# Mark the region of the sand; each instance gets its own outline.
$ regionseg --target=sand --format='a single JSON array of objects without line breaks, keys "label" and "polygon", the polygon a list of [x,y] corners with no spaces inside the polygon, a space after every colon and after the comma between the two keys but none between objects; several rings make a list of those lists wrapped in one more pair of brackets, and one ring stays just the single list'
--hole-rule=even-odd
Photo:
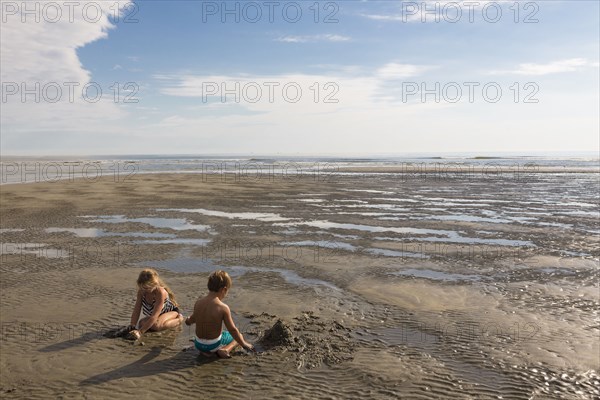
[{"label": "sand", "polygon": [[[400,216],[407,204],[378,199],[393,195],[351,190],[393,191],[398,199],[429,193],[430,198],[462,196],[519,203],[525,196],[522,182],[507,181],[499,191],[497,182],[463,182],[432,180],[397,181],[367,174],[323,180],[309,178],[227,182],[189,174],[151,174],[136,176],[135,181],[117,182],[110,178],[2,186],[0,199],[2,239],[0,392],[3,398],[143,398],[147,397],[286,398],[593,398],[599,395],[598,255],[597,220],[575,214],[553,217],[555,203],[550,202],[537,217],[546,222],[570,225],[575,228],[509,222],[429,220],[425,218],[386,220],[368,212],[392,213],[380,204],[402,205],[394,210]],[[128,323],[135,298],[135,278],[144,265],[155,267],[177,296],[184,313],[189,313],[197,297],[204,294],[209,271],[226,267],[235,283],[227,299],[239,328],[259,349],[257,355],[239,351],[229,360],[207,359],[188,349],[193,332],[189,327],[144,336],[142,345],[102,336],[108,330]],[[424,238],[444,239],[444,234],[393,231],[399,227],[460,232],[461,237],[512,240],[535,243],[518,249],[503,245],[472,246],[468,258],[458,243],[448,243],[442,252]],[[282,342],[264,341],[265,334],[279,319],[291,332]],[[534,189],[561,196],[552,189],[575,183],[571,180],[550,183],[545,173]],[[95,228],[105,233],[82,238],[71,232],[46,232],[46,228]],[[165,226],[151,226],[142,218],[171,218]],[[126,222],[96,222],[100,216],[124,216]],[[328,221],[352,226],[329,228],[309,221]],[[198,209],[234,213],[253,213],[230,218]],[[585,256],[565,256],[560,249],[580,250]],[[407,254],[369,252],[373,247]],[[156,243],[174,238],[192,243]],[[588,201],[596,201],[583,189],[579,196]],[[360,208],[339,208],[346,200]],[[352,244],[354,249],[338,246],[336,242]],[[390,230],[368,231],[374,225]],[[179,222],[186,226],[171,230]]]}]

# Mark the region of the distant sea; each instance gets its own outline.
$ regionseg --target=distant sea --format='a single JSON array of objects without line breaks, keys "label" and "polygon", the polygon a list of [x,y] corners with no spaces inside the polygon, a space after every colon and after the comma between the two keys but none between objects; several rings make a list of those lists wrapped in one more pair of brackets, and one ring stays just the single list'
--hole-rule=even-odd
[{"label": "distant sea", "polygon": [[596,152],[546,156],[536,155],[482,155],[471,154],[417,155],[357,157],[311,156],[239,156],[225,155],[221,156],[209,155],[103,155],[79,157],[74,156],[56,157],[2,156],[0,163],[0,184],[47,182],[85,178],[91,181],[103,176],[119,176],[125,179],[129,176],[151,173],[238,173],[250,174],[267,173],[301,174],[317,170],[335,173],[349,167],[410,167],[425,166],[435,168],[436,166],[487,167],[508,170],[518,168],[540,169],[547,168],[571,170],[575,169],[581,172],[600,172],[600,159]]}]

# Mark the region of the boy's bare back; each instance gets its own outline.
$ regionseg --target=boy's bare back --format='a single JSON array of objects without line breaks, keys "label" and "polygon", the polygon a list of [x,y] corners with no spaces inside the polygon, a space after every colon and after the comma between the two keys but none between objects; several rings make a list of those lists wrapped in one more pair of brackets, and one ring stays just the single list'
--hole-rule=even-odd
[{"label": "boy's bare back", "polygon": [[229,309],[227,305],[220,301],[220,299],[209,296],[205,296],[197,301],[195,304],[193,313],[196,326],[196,336],[199,338],[208,340],[217,338],[221,335],[223,322],[226,314],[228,314]]}]

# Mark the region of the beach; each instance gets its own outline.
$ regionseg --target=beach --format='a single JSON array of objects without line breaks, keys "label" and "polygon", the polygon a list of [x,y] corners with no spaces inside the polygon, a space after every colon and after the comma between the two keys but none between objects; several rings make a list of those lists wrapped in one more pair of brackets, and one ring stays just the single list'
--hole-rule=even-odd
[{"label": "beach", "polygon": [[[367,166],[314,170],[309,174],[227,174],[213,167],[210,174],[177,172],[69,179],[2,185],[0,200],[2,263],[0,271],[2,340],[0,392],[3,398],[144,398],[157,396],[235,398],[370,398],[591,399],[600,397],[599,270],[597,172],[553,167],[493,173],[478,167],[469,172],[405,166]],[[189,315],[197,298],[206,293],[206,280],[211,270],[224,269],[234,278],[227,300],[236,323],[249,340],[258,342],[256,355],[240,351],[228,360],[206,359],[188,348],[194,329],[185,326],[175,330],[145,335],[142,345],[102,336],[108,329],[128,324],[135,300],[137,274],[145,267],[156,268],[174,292],[184,315]],[[280,319],[291,327],[299,344],[269,348],[260,345],[261,334]]]}]

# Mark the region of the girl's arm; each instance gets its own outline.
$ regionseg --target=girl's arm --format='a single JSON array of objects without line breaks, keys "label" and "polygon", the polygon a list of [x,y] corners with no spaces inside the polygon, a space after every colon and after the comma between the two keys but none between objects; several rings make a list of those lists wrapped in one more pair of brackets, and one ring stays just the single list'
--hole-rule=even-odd
[{"label": "girl's arm", "polygon": [[135,326],[137,323],[139,319],[141,310],[142,296],[141,290],[138,289],[136,302],[131,318],[130,325]]}]

